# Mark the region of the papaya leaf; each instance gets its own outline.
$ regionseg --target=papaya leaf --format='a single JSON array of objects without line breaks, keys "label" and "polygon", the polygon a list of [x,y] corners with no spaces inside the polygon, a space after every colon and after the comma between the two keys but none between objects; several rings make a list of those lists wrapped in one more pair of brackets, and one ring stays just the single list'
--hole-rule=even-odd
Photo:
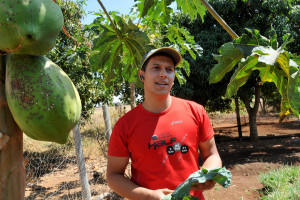
[{"label": "papaya leaf", "polygon": [[253,49],[258,46],[256,45],[240,44],[233,44],[235,48],[239,49],[242,53],[244,58],[248,57],[249,56],[253,53]]},{"label": "papaya leaf", "polygon": [[271,30],[269,31],[270,37],[270,46],[274,49],[278,49],[277,34],[275,30],[274,31],[273,26],[271,26]]},{"label": "papaya leaf", "polygon": [[234,40],[234,43],[237,44],[245,44],[249,45],[264,46],[269,46],[270,44],[270,40],[267,38],[259,34],[259,31],[255,29],[252,29],[246,28],[246,33],[245,33],[240,37]]},{"label": "papaya leaf", "polygon": [[176,0],[137,0],[138,3],[137,4],[138,11],[140,12],[140,17],[145,18],[148,16],[149,17],[147,21],[151,21],[156,20],[166,24],[169,23],[172,12],[173,14],[173,9],[170,7],[171,3],[175,1]]},{"label": "papaya leaf", "polygon": [[279,65],[281,68],[285,73],[286,77],[289,77],[290,75],[289,69],[290,63],[289,53],[286,51],[285,51],[280,54],[279,55],[276,61],[280,64]]},{"label": "papaya leaf", "polygon": [[189,16],[191,19],[192,20],[196,19],[198,14],[199,14],[202,20],[203,23],[204,21],[204,17],[206,12],[206,8],[203,6],[199,0],[176,0],[177,4],[177,7],[182,9],[183,13]]},{"label": "papaya leaf", "polygon": [[[103,30],[98,37],[93,40],[94,45],[92,50],[92,55],[90,61],[92,67],[105,72],[106,76],[106,81],[110,83],[118,77],[116,76],[123,76],[125,71],[129,76],[124,76],[125,80],[133,82],[137,80],[137,72],[140,67],[141,60],[145,53],[149,51],[153,47],[149,45],[150,41],[146,33],[140,31],[138,27],[131,21],[126,22],[123,18],[113,13],[114,22],[117,30],[114,29],[108,24],[100,26]],[[126,70],[122,69],[126,66]]]},{"label": "papaya leaf", "polygon": [[235,71],[231,78],[231,79],[227,87],[226,96],[229,98],[237,93],[237,92],[240,87],[246,83],[253,70],[254,66],[258,63],[258,56],[254,55],[253,56],[249,56],[247,60],[243,62],[240,62],[237,69]]},{"label": "papaya leaf", "polygon": [[[264,64],[266,66],[259,68],[260,73],[259,75],[261,79],[262,83],[269,82],[273,82],[274,78],[276,78],[276,76],[273,71],[274,71],[274,65],[268,65]],[[263,65],[263,63],[261,64]]]},{"label": "papaya leaf", "polygon": [[[219,51],[220,55],[214,55],[214,58],[219,62],[210,70],[210,84],[220,81],[226,73],[233,69],[234,65],[238,63],[238,66],[233,75],[230,82],[227,87],[226,96],[230,97],[235,94],[240,87],[245,84],[251,74],[255,70],[259,70],[259,75],[263,83],[268,82],[274,82],[281,96],[281,102],[280,123],[290,112],[291,109],[295,115],[299,115],[300,103],[299,69],[300,57],[289,53],[283,49],[288,43],[292,42],[292,38],[287,33],[283,38],[283,45],[277,49],[278,45],[276,32],[271,29],[271,38],[270,40],[260,35],[258,30],[252,29],[246,29],[246,32],[241,37],[234,40],[233,43],[227,43],[222,46]],[[239,58],[236,50],[240,51]]]},{"label": "papaya leaf", "polygon": [[183,27],[179,27],[178,24],[176,25],[172,25],[168,26],[168,30],[166,36],[168,38],[170,42],[178,45],[180,50],[181,54],[185,54],[187,51],[191,55],[193,59],[196,59],[197,54],[199,56],[203,55],[202,54],[203,50],[200,46],[195,43],[194,36],[190,35],[190,34],[187,29]]},{"label": "papaya leaf", "polygon": [[141,11],[141,17],[145,17],[147,15],[148,11],[154,4],[154,0],[143,0],[145,1],[140,1],[137,5],[139,11]]},{"label": "papaya leaf", "polygon": [[288,91],[289,85],[288,87],[289,81],[289,79],[279,65],[278,63],[274,68],[274,73],[276,77],[276,78],[272,79],[275,84],[281,96],[281,110],[279,120],[280,122],[290,113],[289,110],[291,107],[288,96]]},{"label": "papaya leaf", "polygon": [[259,57],[258,61],[261,62],[266,63],[268,65],[274,65],[278,57],[283,51],[281,49],[275,50],[270,47],[258,46],[253,49],[253,55],[255,54],[259,55]]},{"label": "papaya leaf", "polygon": [[[171,6],[170,6],[175,0],[136,0],[137,4],[136,3],[139,13],[140,11],[140,17],[145,18],[150,22],[155,20],[165,24],[169,24],[173,10]],[[187,15],[193,20],[199,15],[202,19],[203,22],[206,11],[206,8],[203,6],[199,0],[176,0],[177,3],[177,8],[182,10],[183,13]],[[149,18],[146,17],[148,16]]]},{"label": "papaya leaf", "polygon": [[210,84],[215,83],[216,83],[222,80],[226,73],[227,73],[232,70],[235,65],[243,58],[243,53],[238,49],[234,47],[233,43],[229,42],[231,43],[227,43],[223,44],[219,50],[220,55],[213,55],[215,60],[219,61],[218,62],[210,71],[209,82]]},{"label": "papaya leaf", "polygon": [[286,33],[283,37],[283,44],[281,48],[282,48],[282,49],[286,47],[286,45],[292,42],[293,40],[293,38],[292,38],[290,33]]},{"label": "papaya leaf", "polygon": [[188,62],[186,60],[182,60],[182,61],[175,69],[175,75],[180,85],[184,84],[185,82],[186,84],[186,80],[180,69],[184,69],[186,74],[187,74],[188,77],[190,74],[190,66]]},{"label": "papaya leaf", "polygon": [[299,111],[300,105],[300,71],[297,65],[290,65],[290,73],[291,73],[289,86],[288,91],[289,89],[288,96],[289,94],[288,98],[290,99],[291,109],[296,116],[299,116],[300,109]]}]

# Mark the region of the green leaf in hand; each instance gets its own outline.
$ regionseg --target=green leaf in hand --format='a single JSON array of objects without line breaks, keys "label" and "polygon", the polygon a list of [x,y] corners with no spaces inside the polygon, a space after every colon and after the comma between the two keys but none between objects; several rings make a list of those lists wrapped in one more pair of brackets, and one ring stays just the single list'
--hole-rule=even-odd
[{"label": "green leaf in hand", "polygon": [[229,171],[224,167],[222,168],[214,168],[209,170],[204,168],[191,174],[187,179],[176,188],[174,192],[164,197],[163,200],[197,200],[198,198],[190,195],[190,191],[192,184],[196,182],[200,183],[204,183],[208,180],[213,180],[219,184],[226,188],[227,187],[229,186],[231,182],[232,176],[231,172]]}]

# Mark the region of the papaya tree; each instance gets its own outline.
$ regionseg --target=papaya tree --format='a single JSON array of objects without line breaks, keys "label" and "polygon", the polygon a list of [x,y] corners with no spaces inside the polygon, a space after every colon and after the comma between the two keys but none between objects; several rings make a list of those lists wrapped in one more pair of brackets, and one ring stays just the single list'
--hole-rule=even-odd
[{"label": "papaya tree", "polygon": [[[74,84],[79,93],[82,105],[82,118],[88,119],[94,110],[95,104],[106,100],[111,101],[111,88],[107,88],[103,82],[103,76],[100,76],[91,70],[89,61],[91,53],[91,41],[96,33],[93,26],[89,25],[82,26],[81,20],[85,13],[83,9],[83,5],[86,1],[80,1],[76,2],[72,1],[65,1],[57,0],[56,2],[60,7],[64,16],[65,22],[65,29],[68,34],[65,34],[62,30],[59,34],[56,40],[56,45],[46,56],[61,67],[68,75]],[[99,24],[104,19],[99,18]]]},{"label": "papaya tree", "polygon": [[4,56],[5,52],[0,51],[0,81],[1,79],[0,88],[0,180],[1,184],[0,191],[0,200],[13,199],[24,199],[25,195],[25,189],[26,185],[25,180],[25,166],[27,162],[23,156],[23,134],[21,130],[15,121],[8,106],[5,93],[5,78],[6,56]]},{"label": "papaya tree", "polygon": [[300,79],[298,57],[285,50],[285,46],[293,41],[292,40],[287,33],[283,39],[284,43],[278,47],[277,36],[274,32],[270,39],[260,35],[258,30],[246,29],[246,33],[232,42],[225,43],[219,50],[220,55],[214,55],[214,58],[219,62],[210,70],[210,84],[215,83],[219,81],[238,64],[227,87],[226,96],[230,97],[236,94],[241,86],[242,87],[253,73],[257,73],[255,88],[255,101],[254,108],[250,106],[249,98],[242,98],[246,106],[249,115],[250,131],[250,138],[254,140],[258,139],[256,120],[256,114],[258,109],[259,93],[259,85],[260,85],[266,82],[274,82],[281,96],[281,110],[279,119],[280,123],[291,111],[297,116],[299,116],[299,103],[300,99],[299,86]]},{"label": "papaya tree", "polygon": [[26,161],[23,157],[23,133],[35,140],[56,142],[61,144],[66,142],[70,131],[73,129],[79,120],[81,113],[81,102],[77,91],[67,74],[61,70],[62,69],[45,56],[56,44],[56,39],[63,26],[64,20],[62,12],[59,6],[51,0],[35,0],[27,1],[14,0],[1,2],[0,13],[0,61],[1,83],[0,92],[1,96],[0,151],[0,178],[1,184],[0,195],[0,199],[8,200],[13,199],[24,199],[25,193],[25,169]]},{"label": "papaya tree", "polygon": [[[132,89],[135,87],[135,83],[139,83],[137,75],[142,58],[146,52],[153,48],[158,48],[162,43],[158,42],[155,36],[160,35],[154,32],[160,29],[154,28],[159,24],[164,25],[169,22],[173,12],[173,10],[170,6],[173,1],[147,1],[143,0],[137,1],[136,5],[138,9],[137,16],[140,19],[138,24],[133,23],[132,18],[128,17],[123,18],[114,12],[110,14],[106,11],[104,6],[100,0],[98,0],[109,22],[109,23],[99,25],[103,32],[93,40],[93,54],[91,60],[91,64],[99,72],[105,74],[109,84],[114,84],[119,77],[130,83]],[[175,44],[172,46],[183,53],[188,52],[195,58],[200,48],[194,43],[193,39],[186,39],[187,31],[178,27],[172,25],[169,29],[169,38],[174,36],[178,39],[176,41],[174,37]],[[205,9],[200,2],[191,0],[189,1],[178,1],[177,3],[180,8],[194,18],[198,15],[203,16],[205,15]],[[185,60],[180,66],[188,75],[189,72],[189,64]],[[184,80],[180,70],[176,70],[176,78],[182,83]]]}]

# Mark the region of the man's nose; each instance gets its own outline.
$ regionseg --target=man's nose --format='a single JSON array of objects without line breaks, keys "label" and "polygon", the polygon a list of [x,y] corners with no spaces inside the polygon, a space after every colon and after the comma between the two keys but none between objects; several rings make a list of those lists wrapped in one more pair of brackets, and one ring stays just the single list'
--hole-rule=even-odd
[{"label": "man's nose", "polygon": [[160,77],[166,77],[166,70],[164,69],[163,68],[160,72]]}]

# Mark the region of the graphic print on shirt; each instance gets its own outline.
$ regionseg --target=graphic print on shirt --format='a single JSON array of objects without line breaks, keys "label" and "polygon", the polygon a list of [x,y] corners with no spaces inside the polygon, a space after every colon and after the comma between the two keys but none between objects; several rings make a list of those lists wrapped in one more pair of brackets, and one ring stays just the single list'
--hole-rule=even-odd
[{"label": "graphic print on shirt", "polygon": [[[151,149],[156,150],[159,148],[165,148],[166,150],[166,155],[162,162],[162,166],[165,163],[169,156],[177,156],[178,158],[178,162],[181,158],[183,153],[184,154],[187,153],[189,151],[189,147],[188,146],[184,144],[184,140],[187,138],[188,134],[186,134],[182,137],[184,138],[178,138],[174,136],[169,132],[164,132],[166,133],[159,133],[152,136],[151,139],[150,143],[148,143],[148,149]],[[182,123],[181,119],[180,121],[173,121],[171,125],[178,124]]]}]

